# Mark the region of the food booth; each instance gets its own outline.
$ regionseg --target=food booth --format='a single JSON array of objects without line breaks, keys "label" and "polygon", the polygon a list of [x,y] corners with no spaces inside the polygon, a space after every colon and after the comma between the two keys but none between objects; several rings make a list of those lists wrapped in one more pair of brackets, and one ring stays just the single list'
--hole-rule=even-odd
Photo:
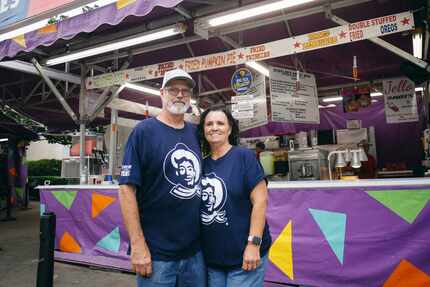
[{"label": "food booth", "polygon": [[[158,9],[148,14],[148,30],[170,25],[175,31],[180,29],[181,37],[128,51],[85,59],[81,64],[90,68],[81,73],[79,106],[63,106],[80,129],[79,164],[74,164],[80,185],[41,186],[41,212],[55,212],[57,216],[56,247],[56,260],[127,270],[130,270],[127,234],[122,221],[118,200],[118,186],[114,184],[127,134],[138,121],[158,114],[160,103],[156,90],[165,71],[179,67],[191,73],[198,83],[196,103],[186,120],[196,121],[201,110],[211,106],[227,106],[239,121],[241,132],[241,145],[254,149],[257,142],[264,142],[266,150],[260,154],[260,160],[269,179],[269,202],[267,217],[273,240],[265,280],[268,287],[289,284],[312,286],[425,286],[430,284],[428,229],[425,224],[430,215],[430,180],[426,178],[429,152],[428,111],[428,74],[426,62],[411,55],[411,33],[418,25],[415,8],[399,0],[391,6],[383,1],[314,1],[290,10],[285,9],[241,23],[212,27],[208,24],[210,19],[277,1],[241,1],[201,7],[194,1],[158,1],[176,12],[174,16]],[[86,127],[104,110],[109,113],[99,122],[110,124],[103,145],[96,149],[108,153],[108,163],[92,175],[86,160]],[[374,178],[360,179],[360,168],[374,157]],[[46,74],[46,68],[33,61],[34,66],[59,99],[55,86]],[[65,66],[58,55],[50,55],[45,63],[60,67]],[[138,55],[130,68],[128,59],[120,65],[120,60],[133,54]],[[92,95],[96,95],[92,109],[83,105]],[[113,60],[113,72],[98,66]],[[143,1],[134,1],[129,8],[142,9]],[[255,62],[264,64],[266,71],[254,66]],[[178,26],[178,14],[187,20]],[[193,31],[184,32],[184,25],[193,26]],[[102,7],[92,12],[101,13],[110,7]],[[416,75],[425,73],[424,80]],[[356,11],[367,11],[358,16]],[[132,87],[142,92],[131,92]],[[78,108],[79,117],[73,112]]]}]

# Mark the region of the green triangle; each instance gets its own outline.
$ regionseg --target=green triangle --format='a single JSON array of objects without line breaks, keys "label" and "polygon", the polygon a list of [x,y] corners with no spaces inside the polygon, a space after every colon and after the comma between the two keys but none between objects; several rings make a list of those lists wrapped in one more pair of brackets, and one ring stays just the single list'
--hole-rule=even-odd
[{"label": "green triangle", "polygon": [[430,190],[380,190],[378,191],[366,191],[370,196],[398,215],[406,221],[411,224],[426,205],[430,198]]},{"label": "green triangle", "polygon": [[57,199],[57,201],[61,203],[66,209],[70,209],[76,197],[77,193],[77,191],[52,191],[53,196]]}]

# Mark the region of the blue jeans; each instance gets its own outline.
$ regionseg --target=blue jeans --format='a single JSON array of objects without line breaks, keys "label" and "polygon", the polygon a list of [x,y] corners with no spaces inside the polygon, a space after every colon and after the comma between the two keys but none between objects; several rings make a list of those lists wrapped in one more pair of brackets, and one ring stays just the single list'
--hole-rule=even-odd
[{"label": "blue jeans", "polygon": [[202,252],[199,252],[195,255],[185,259],[174,261],[152,261],[152,276],[148,278],[137,275],[137,287],[198,287],[206,287],[206,269],[203,257]]},{"label": "blue jeans", "polygon": [[236,269],[228,271],[221,270],[208,267],[208,287],[262,287],[264,282],[265,269],[267,264],[267,255],[262,258],[259,266],[254,270],[250,271],[246,271],[242,269]]}]

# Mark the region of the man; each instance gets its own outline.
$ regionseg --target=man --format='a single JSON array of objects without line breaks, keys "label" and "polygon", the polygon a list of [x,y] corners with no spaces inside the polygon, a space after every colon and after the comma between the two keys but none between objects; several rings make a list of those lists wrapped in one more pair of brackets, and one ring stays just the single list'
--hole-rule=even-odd
[{"label": "man", "polygon": [[[199,241],[200,224],[199,220],[201,165],[200,149],[195,125],[184,122],[184,114],[190,106],[190,100],[195,83],[191,76],[183,70],[177,69],[165,73],[161,89],[162,111],[157,117],[145,120],[139,123],[129,137],[126,148],[121,173],[119,198],[124,221],[127,228],[131,244],[131,263],[137,274],[138,287],[193,287],[206,285],[206,273]],[[193,165],[184,183],[184,167],[176,160],[184,156]]]}]

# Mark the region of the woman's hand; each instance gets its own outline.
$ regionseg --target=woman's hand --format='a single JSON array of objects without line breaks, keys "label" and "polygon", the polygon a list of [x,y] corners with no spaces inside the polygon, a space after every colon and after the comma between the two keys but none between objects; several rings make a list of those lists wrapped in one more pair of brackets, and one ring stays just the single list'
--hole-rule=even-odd
[{"label": "woman's hand", "polygon": [[143,237],[140,237],[139,239],[132,243],[131,250],[131,256],[132,270],[144,277],[150,277],[152,274],[152,266],[151,255],[148,247]]},{"label": "woman's hand", "polygon": [[260,247],[256,245],[249,243],[248,243],[245,249],[243,256],[243,262],[242,269],[246,271],[250,271],[254,270],[259,266],[260,262]]}]

